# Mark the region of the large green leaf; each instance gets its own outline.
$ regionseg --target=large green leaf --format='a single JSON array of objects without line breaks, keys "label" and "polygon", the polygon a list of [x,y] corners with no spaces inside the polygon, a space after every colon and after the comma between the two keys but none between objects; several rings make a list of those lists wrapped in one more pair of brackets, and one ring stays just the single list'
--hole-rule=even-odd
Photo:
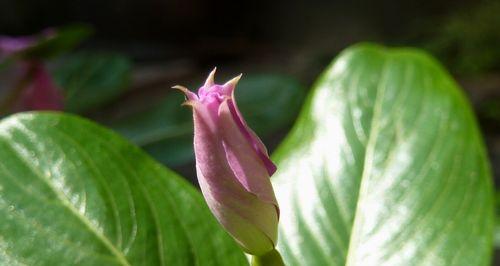
[{"label": "large green leaf", "polygon": [[157,163],[143,152],[112,132],[83,119],[65,114],[41,113],[26,113],[10,117],[0,122],[0,265],[246,265],[246,260],[243,254],[212,217],[201,196],[191,185]]},{"label": "large green leaf", "polygon": [[461,91],[442,67],[425,53],[410,49],[390,49],[366,44],[356,46],[343,52],[319,79],[301,114],[298,123],[274,156],[279,169],[273,181],[281,208],[279,249],[288,265],[487,265],[491,258],[493,227],[493,203],[491,178],[481,136],[469,104]]},{"label": "large green leaf", "polygon": [[[192,137],[193,132],[192,125],[192,112],[187,108],[181,108],[180,104],[184,101],[182,94],[177,92],[168,95],[164,101],[141,112],[126,116],[109,124],[110,126],[147,151],[156,159],[170,166],[178,166],[190,161],[194,158]],[[267,136],[292,123],[299,110],[305,94],[305,90],[297,80],[290,76],[279,74],[249,74],[243,76],[236,90],[236,96],[240,109],[250,126],[261,136]]]}]

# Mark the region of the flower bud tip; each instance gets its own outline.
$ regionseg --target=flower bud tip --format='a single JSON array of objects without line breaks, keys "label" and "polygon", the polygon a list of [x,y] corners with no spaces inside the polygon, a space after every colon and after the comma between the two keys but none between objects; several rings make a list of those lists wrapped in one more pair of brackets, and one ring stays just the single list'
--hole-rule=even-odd
[{"label": "flower bud tip", "polygon": [[170,88],[179,90],[185,94],[186,98],[190,101],[196,100],[198,99],[197,95],[186,88],[182,86],[178,85],[176,85]]},{"label": "flower bud tip", "polygon": [[222,86],[226,87],[232,87],[234,88],[237,84],[242,76],[242,74],[241,74],[237,76],[227,82]]},{"label": "flower bud tip", "polygon": [[215,84],[214,81],[214,77],[217,69],[215,66],[214,68],[210,73],[205,82],[204,86],[209,87],[213,86]]}]

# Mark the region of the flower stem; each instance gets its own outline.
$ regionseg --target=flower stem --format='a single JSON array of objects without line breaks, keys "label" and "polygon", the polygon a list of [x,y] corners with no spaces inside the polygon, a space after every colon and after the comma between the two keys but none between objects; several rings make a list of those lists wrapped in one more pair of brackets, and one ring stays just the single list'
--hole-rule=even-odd
[{"label": "flower stem", "polygon": [[251,266],[285,266],[285,265],[279,252],[275,249],[273,249],[273,250],[261,256],[252,256]]}]

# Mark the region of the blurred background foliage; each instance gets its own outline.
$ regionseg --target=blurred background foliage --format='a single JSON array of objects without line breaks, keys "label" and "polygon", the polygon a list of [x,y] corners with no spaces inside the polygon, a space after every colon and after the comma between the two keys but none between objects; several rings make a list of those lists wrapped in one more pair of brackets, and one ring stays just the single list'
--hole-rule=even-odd
[{"label": "blurred background foliage", "polygon": [[[36,44],[8,56],[0,56],[0,107],[2,117],[17,111],[34,109],[30,106],[16,107],[34,78],[21,70],[23,62],[44,62],[62,97],[65,111],[80,114],[112,128],[143,148],[158,160],[195,181],[191,140],[192,128],[189,109],[180,106],[184,98],[169,87],[179,84],[195,90],[214,66],[219,66],[217,81],[223,82],[240,73],[245,73],[236,92],[239,104],[247,120],[272,151],[289,130],[313,81],[340,50],[358,41],[371,41],[392,45],[415,46],[428,50],[443,62],[466,91],[475,108],[486,139],[496,181],[500,181],[500,0],[372,1],[313,0],[267,1],[131,0],[124,1],[110,0],[38,1],[20,0],[0,0],[0,35],[9,36],[38,35]],[[40,33],[48,28],[57,33],[48,37]]]},{"label": "blurred background foliage", "polygon": [[500,20],[500,1],[495,1],[485,2],[465,10],[460,10],[449,15],[441,19],[441,26],[434,28],[430,23],[426,29],[434,29],[423,36],[424,43],[423,47],[431,51],[437,55],[456,73],[466,75],[479,74],[488,71],[498,71],[500,67],[500,36],[499,32]]}]

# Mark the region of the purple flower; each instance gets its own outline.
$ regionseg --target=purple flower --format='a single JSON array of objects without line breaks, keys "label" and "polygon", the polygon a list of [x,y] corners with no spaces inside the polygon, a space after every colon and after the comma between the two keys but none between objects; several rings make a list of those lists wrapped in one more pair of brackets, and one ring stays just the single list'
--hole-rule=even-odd
[{"label": "purple flower", "polygon": [[264,145],[256,135],[247,125],[238,109],[234,96],[234,89],[241,76],[236,77],[223,85],[214,84],[215,68],[210,74],[205,83],[196,94],[181,86],[173,87],[184,92],[187,98],[185,105],[192,106],[194,122],[194,145],[198,180],[203,194],[209,207],[216,218],[248,254],[261,255],[273,250],[277,240],[277,228],[279,217],[279,209],[269,177],[276,171],[276,167],[270,159]]}]

